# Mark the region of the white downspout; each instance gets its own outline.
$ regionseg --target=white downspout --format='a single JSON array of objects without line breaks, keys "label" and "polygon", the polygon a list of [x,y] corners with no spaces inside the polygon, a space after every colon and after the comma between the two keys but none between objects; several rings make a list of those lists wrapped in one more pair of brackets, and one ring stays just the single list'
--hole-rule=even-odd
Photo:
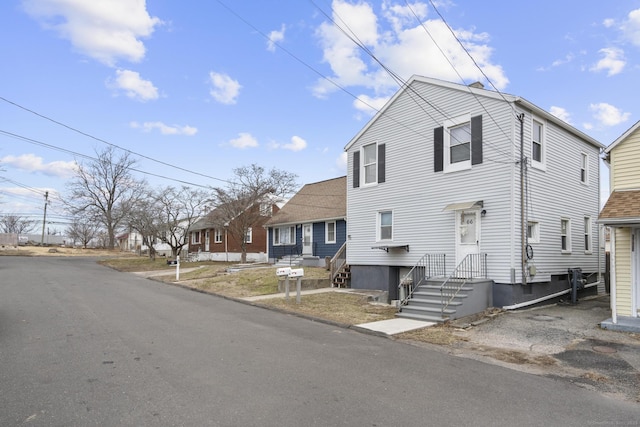
[{"label": "white downspout", "polygon": [[616,241],[615,237],[617,228],[611,228],[610,231],[610,302],[612,314],[612,323],[617,325],[616,289]]}]

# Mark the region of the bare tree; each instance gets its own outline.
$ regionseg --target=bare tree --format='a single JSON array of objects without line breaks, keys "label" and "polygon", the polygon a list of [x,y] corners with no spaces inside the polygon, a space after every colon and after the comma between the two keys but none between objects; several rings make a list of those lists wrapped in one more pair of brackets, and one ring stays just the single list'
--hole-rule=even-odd
[{"label": "bare tree", "polygon": [[67,228],[66,233],[74,242],[79,241],[85,250],[90,241],[97,237],[99,231],[99,227],[95,223],[84,220],[80,218],[75,218],[71,225]]},{"label": "bare tree", "polygon": [[0,228],[3,233],[8,233],[23,234],[28,233],[34,230],[37,224],[36,221],[30,220],[26,218],[19,215],[11,214],[7,214],[0,217]]},{"label": "bare tree", "polygon": [[88,164],[78,164],[75,176],[68,185],[69,193],[67,204],[73,216],[83,215],[86,220],[97,222],[104,226],[108,237],[107,242],[107,247],[112,250],[115,245],[115,234],[117,229],[126,219],[146,184],[141,180],[134,178],[131,169],[136,163],[128,151],[117,157],[114,148],[109,147],[100,152],[96,152],[97,158]]},{"label": "bare tree", "polygon": [[206,203],[211,200],[211,194],[202,190],[195,190],[184,186],[179,189],[168,187],[159,192],[157,200],[162,218],[162,229],[158,236],[161,241],[169,245],[172,251],[172,257],[176,257],[188,242],[188,230],[198,219]]},{"label": "bare tree", "polygon": [[139,199],[135,206],[129,213],[128,222],[129,228],[136,231],[141,235],[142,241],[142,245],[148,246],[149,257],[154,260],[156,254],[155,245],[156,241],[161,229],[161,223],[160,206],[158,202],[158,196],[152,190],[147,190]]},{"label": "bare tree", "polygon": [[283,198],[293,193],[297,187],[297,175],[284,171],[278,170],[274,168],[267,172],[263,167],[254,164],[234,169],[234,177],[228,184],[226,188],[215,188],[214,193],[217,206],[216,211],[217,216],[227,228],[229,235],[239,243],[242,252],[241,257],[242,262],[246,262],[247,252],[247,235],[250,228],[259,222],[264,213],[261,205],[274,203],[274,199]]}]

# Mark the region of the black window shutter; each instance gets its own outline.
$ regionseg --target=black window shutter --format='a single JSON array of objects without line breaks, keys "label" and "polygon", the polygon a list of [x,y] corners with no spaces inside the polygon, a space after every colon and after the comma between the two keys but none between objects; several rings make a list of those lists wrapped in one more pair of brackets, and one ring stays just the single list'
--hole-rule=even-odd
[{"label": "black window shutter", "polygon": [[471,117],[471,161],[472,165],[479,164],[483,163],[483,149],[482,145],[483,141],[482,130],[482,115]]},{"label": "black window shutter", "polygon": [[385,183],[386,167],[386,163],[385,154],[386,150],[385,148],[385,144],[379,144],[378,147],[378,172],[377,183]]},{"label": "black window shutter", "polygon": [[434,172],[438,172],[443,171],[443,145],[444,127],[439,127],[434,129]]},{"label": "black window shutter", "polygon": [[353,188],[359,188],[360,170],[359,172],[360,166],[360,152],[356,150],[353,154]]}]

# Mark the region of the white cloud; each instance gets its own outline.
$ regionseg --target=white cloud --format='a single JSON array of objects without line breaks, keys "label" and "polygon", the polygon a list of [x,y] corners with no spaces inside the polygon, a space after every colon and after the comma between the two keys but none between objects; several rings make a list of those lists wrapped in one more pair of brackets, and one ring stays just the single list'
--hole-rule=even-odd
[{"label": "white cloud", "polygon": [[56,161],[48,163],[44,163],[42,157],[39,157],[33,154],[24,154],[19,156],[15,156],[11,155],[0,158],[0,163],[6,165],[29,172],[40,172],[48,176],[63,178],[67,178],[72,177],[76,169],[76,164],[73,160],[68,162],[62,161]]},{"label": "white cloud", "polygon": [[624,122],[628,120],[631,114],[627,112],[626,113],[615,107],[607,103],[599,103],[597,104],[591,104],[589,109],[593,112],[593,116],[602,126],[614,126]]},{"label": "white cloud", "polygon": [[283,23],[281,27],[280,31],[276,30],[271,31],[268,35],[269,40],[267,42],[267,50],[273,52],[276,50],[276,44],[284,40],[286,27]]},{"label": "white cloud", "polygon": [[624,53],[621,49],[612,47],[610,48],[605,48],[598,50],[604,57],[599,61],[592,67],[591,66],[591,71],[599,71],[606,70],[608,76],[612,76],[620,73],[623,69],[626,64],[624,57]]},{"label": "white cloud", "polygon": [[151,81],[142,79],[138,73],[130,70],[117,70],[115,79],[111,79],[107,81],[107,86],[113,89],[124,91],[127,97],[143,102],[154,100],[159,98],[158,90]]},{"label": "white cloud", "polygon": [[[453,81],[460,81],[458,73],[467,81],[485,81],[484,77],[442,21],[438,19],[426,20],[427,8],[425,3],[416,2],[411,5],[412,12],[408,7],[395,5],[385,1],[382,6],[382,24],[370,3],[363,1],[353,4],[345,0],[334,0],[332,6],[334,20],[346,30],[348,26],[361,42],[385,65],[406,80],[413,74],[418,74]],[[325,22],[318,27],[316,33],[322,45],[324,61],[330,65],[333,73],[331,80],[344,87],[359,86],[372,89],[378,97],[387,96],[399,87],[385,71],[340,31],[333,23]],[[454,32],[475,60],[497,88],[502,89],[509,83],[501,67],[491,61],[492,50],[488,45],[488,34],[459,29]],[[337,87],[321,78],[313,89],[316,97],[325,97]],[[417,23],[413,11],[423,23]],[[456,67],[454,71],[449,61]]]},{"label": "white cloud", "polygon": [[247,133],[239,133],[238,138],[230,140],[229,143],[232,147],[242,149],[258,147],[258,142],[251,134]]},{"label": "white cloud", "polygon": [[159,130],[161,134],[166,135],[183,135],[192,136],[196,134],[198,130],[194,127],[186,125],[186,126],[175,125],[171,126],[167,125],[162,122],[149,122],[139,123],[134,121],[130,123],[130,127],[137,129],[141,129],[146,132],[150,132],[155,129]]},{"label": "white cloud", "polygon": [[628,19],[622,23],[620,28],[626,38],[633,44],[640,47],[640,9],[636,9],[631,11],[628,15]]},{"label": "white cloud", "polygon": [[307,147],[307,142],[302,138],[298,136],[293,136],[290,143],[286,144],[282,144],[275,141],[270,141],[267,147],[271,150],[281,149],[293,151],[295,152],[303,150]]},{"label": "white cloud", "polygon": [[109,66],[114,66],[119,59],[137,62],[144,58],[146,49],[140,38],[149,37],[157,26],[162,24],[161,20],[148,14],[145,0],[22,0],[27,13],[35,19],[39,20],[44,27],[55,31],[63,38],[69,40],[75,49],[79,52]]},{"label": "white cloud", "polygon": [[553,106],[551,106],[550,111],[551,114],[567,123],[571,124],[571,117],[569,112],[565,109],[561,107]]},{"label": "white cloud", "polygon": [[302,138],[298,136],[293,136],[290,143],[282,145],[282,148],[288,150],[296,152],[299,151],[304,150],[307,146],[307,142]]},{"label": "white cloud", "polygon": [[243,87],[238,82],[226,74],[218,73],[212,71],[209,75],[212,87],[210,94],[217,101],[224,104],[236,104],[240,89]]},{"label": "white cloud", "polygon": [[603,20],[603,26],[606,28],[610,28],[614,26],[615,24],[615,20],[611,18],[608,18]]}]

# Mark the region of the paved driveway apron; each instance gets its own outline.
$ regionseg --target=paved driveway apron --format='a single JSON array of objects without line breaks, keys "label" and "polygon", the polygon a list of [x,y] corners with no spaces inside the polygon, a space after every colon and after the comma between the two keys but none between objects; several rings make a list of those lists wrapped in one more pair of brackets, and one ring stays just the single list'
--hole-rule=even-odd
[{"label": "paved driveway apron", "polygon": [[586,425],[590,423],[626,424],[639,420],[640,406],[612,399],[567,383],[494,366],[262,309],[164,284],[101,267],[91,259],[0,257],[0,426],[98,425],[271,426],[521,425]]}]

